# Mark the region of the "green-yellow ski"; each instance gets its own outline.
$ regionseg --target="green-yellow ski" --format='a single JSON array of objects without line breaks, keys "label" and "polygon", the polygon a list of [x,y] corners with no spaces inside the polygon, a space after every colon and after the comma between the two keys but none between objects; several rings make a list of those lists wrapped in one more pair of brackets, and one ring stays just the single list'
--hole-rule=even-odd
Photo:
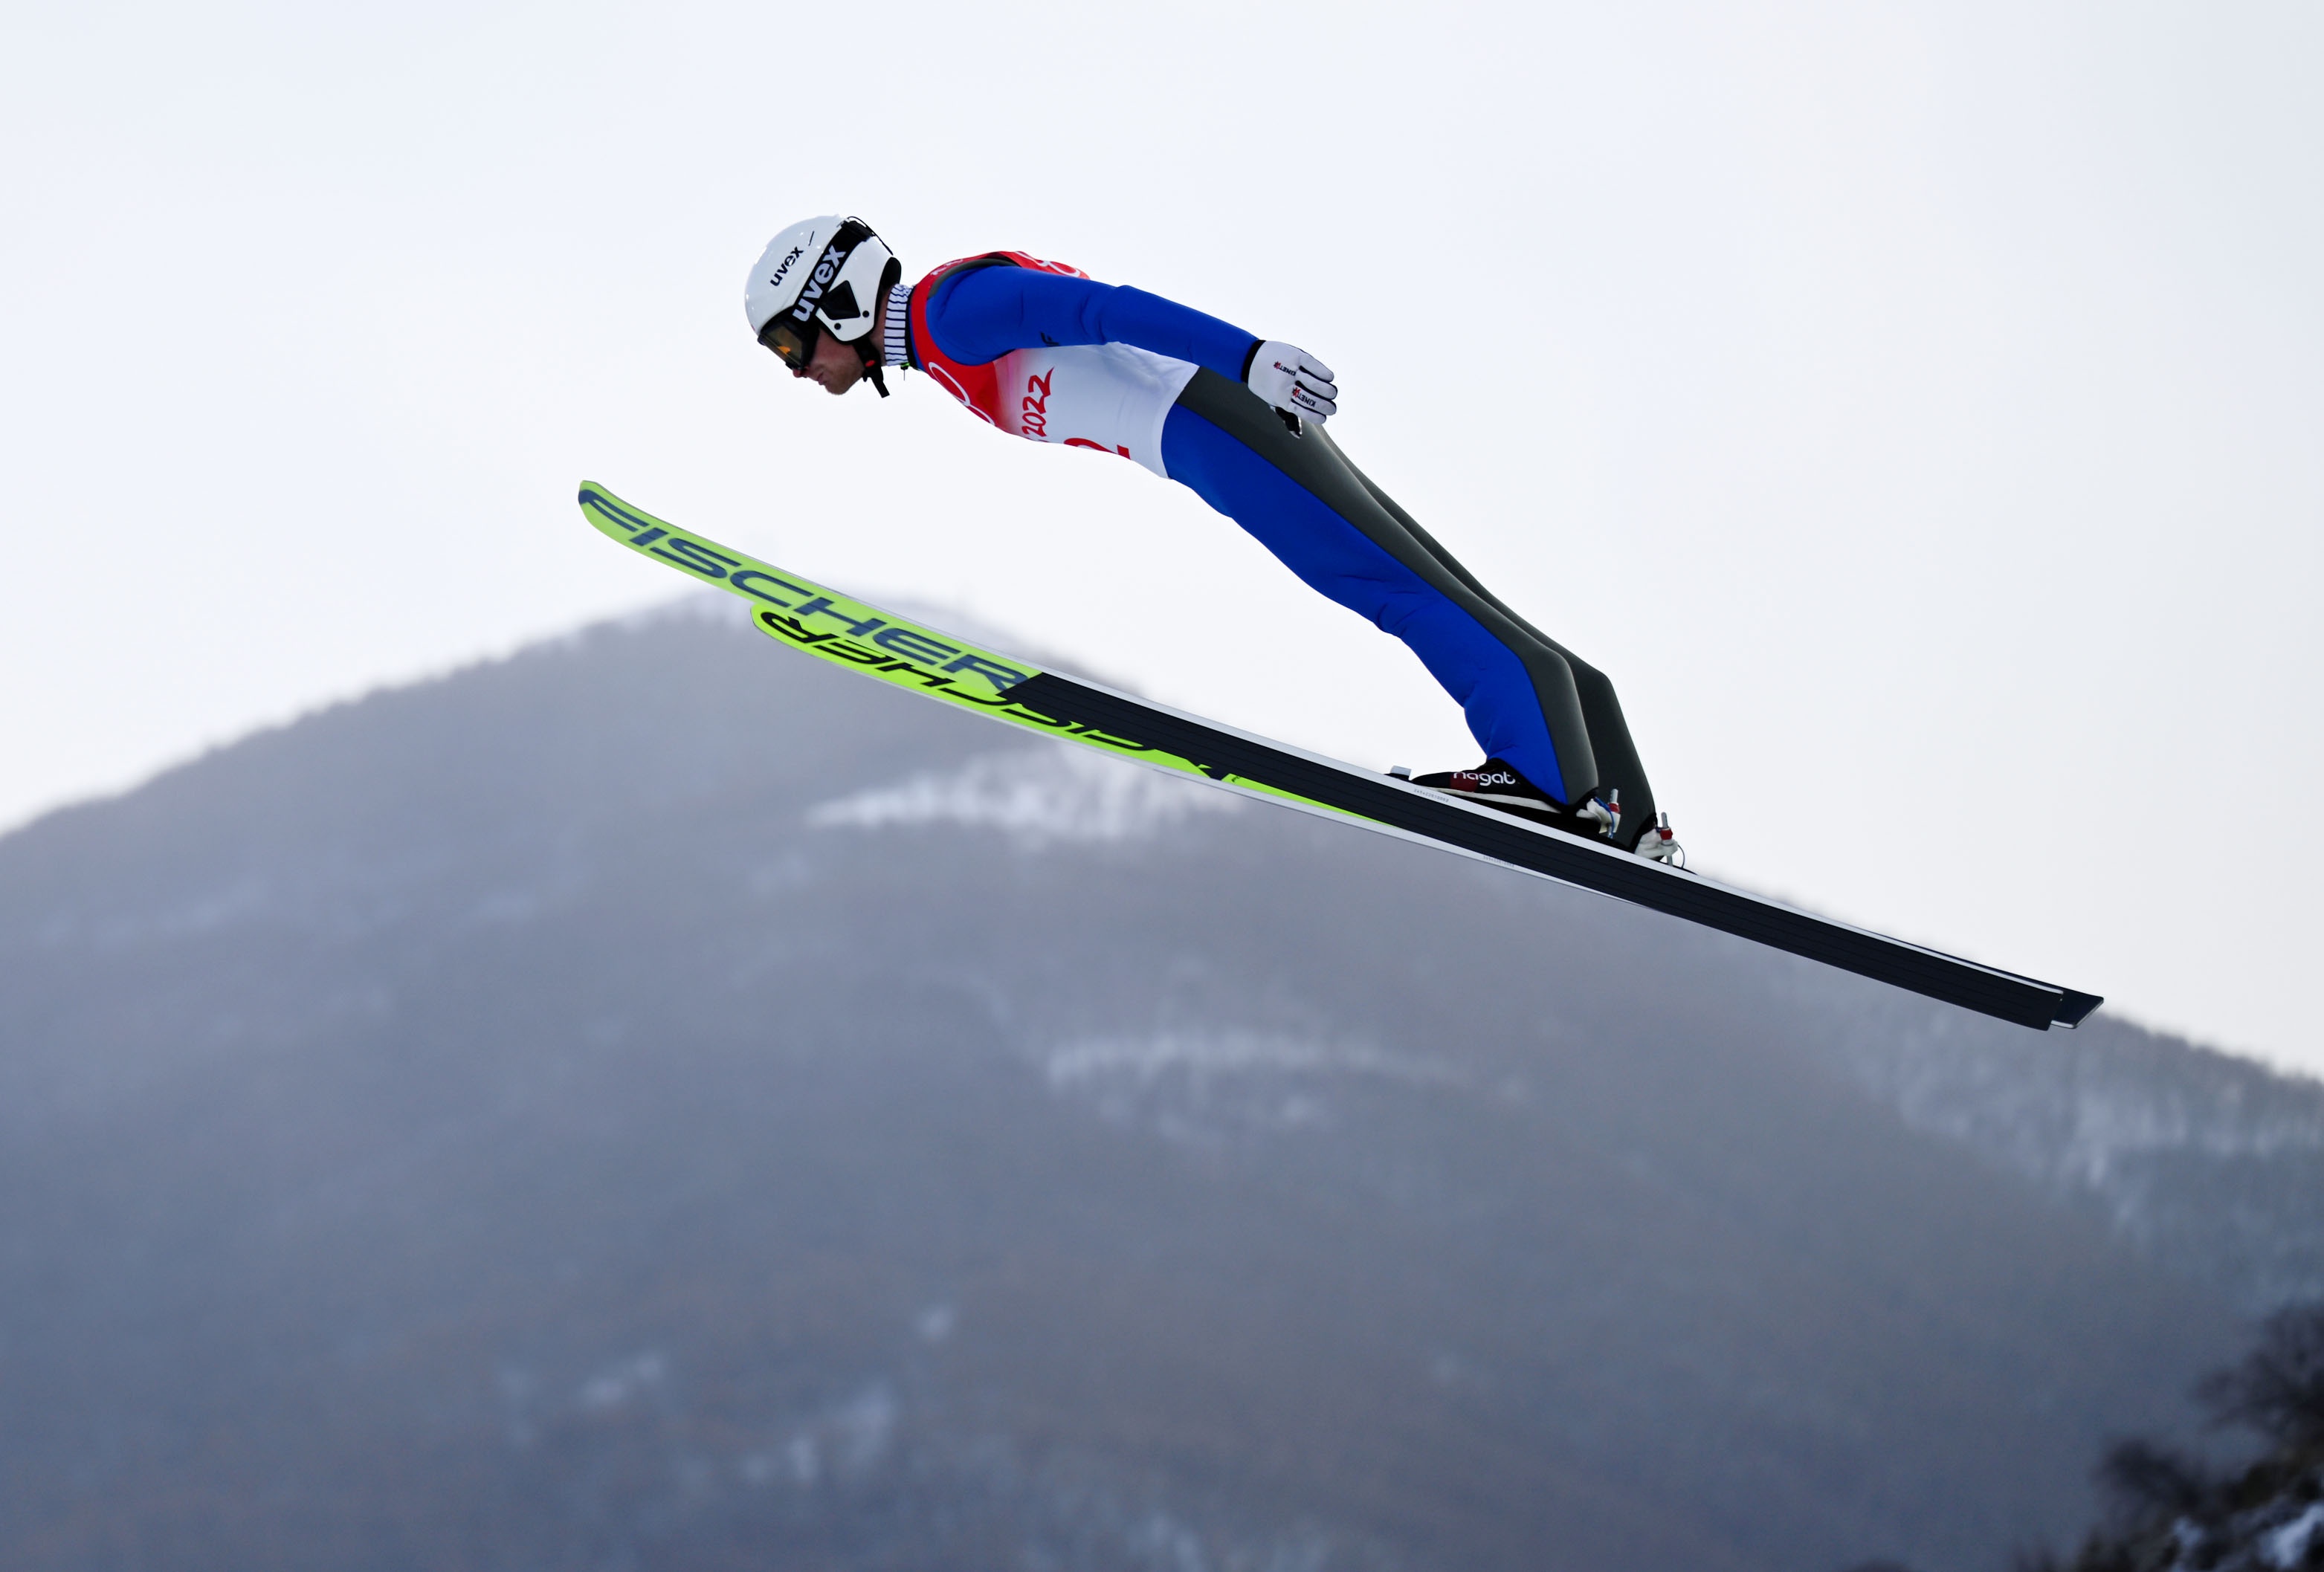
[{"label": "green-yellow ski", "polygon": [[1379,831],[1595,891],[2035,1029],[2080,1024],[2101,999],[1840,923],[1567,834],[1054,672],[905,620],[655,519],[586,483],[579,501],[593,526],[626,547],[755,602],[755,624],[770,636],[809,655],[1010,723]]},{"label": "green-yellow ski", "polygon": [[1030,662],[979,648],[953,635],[924,627],[648,515],[594,483],[584,483],[578,494],[583,513],[602,533],[637,551],[755,602],[757,627],[777,639],[807,654],[945,703],[970,708],[999,720],[1135,759],[1149,766],[1192,775],[1337,815],[1350,811],[1289,793],[1079,721],[1062,719],[1011,698],[1010,690],[1045,673]]}]

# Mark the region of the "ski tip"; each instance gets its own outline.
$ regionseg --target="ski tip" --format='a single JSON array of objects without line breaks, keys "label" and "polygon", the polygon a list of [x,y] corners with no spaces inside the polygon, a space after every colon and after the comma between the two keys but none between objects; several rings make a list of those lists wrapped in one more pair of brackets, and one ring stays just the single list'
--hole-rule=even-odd
[{"label": "ski tip", "polygon": [[2070,1029],[2078,1027],[2104,1003],[2103,997],[2061,988],[2060,1004],[2053,1012],[2052,1025]]},{"label": "ski tip", "polygon": [[602,528],[603,522],[609,519],[627,529],[638,527],[622,521],[641,517],[608,489],[596,483],[585,480],[578,486],[576,501],[585,516]]}]

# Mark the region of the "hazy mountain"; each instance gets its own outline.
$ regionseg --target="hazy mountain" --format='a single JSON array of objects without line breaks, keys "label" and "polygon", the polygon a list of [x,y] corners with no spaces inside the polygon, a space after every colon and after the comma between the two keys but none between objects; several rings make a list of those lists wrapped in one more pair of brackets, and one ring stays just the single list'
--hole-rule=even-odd
[{"label": "hazy mountain", "polygon": [[2188,1383],[2239,1349],[2247,1312],[2324,1286],[2324,1091],[2103,1020],[2072,1037],[2004,1027],[1556,887],[1065,750],[815,665],[703,610],[605,627],[436,682],[347,703],[0,840],[0,1563],[28,1568],[1826,1568],[1887,1555],[1928,1570],[1998,1567],[2015,1544],[2078,1533],[2104,1440],[2183,1426]]}]

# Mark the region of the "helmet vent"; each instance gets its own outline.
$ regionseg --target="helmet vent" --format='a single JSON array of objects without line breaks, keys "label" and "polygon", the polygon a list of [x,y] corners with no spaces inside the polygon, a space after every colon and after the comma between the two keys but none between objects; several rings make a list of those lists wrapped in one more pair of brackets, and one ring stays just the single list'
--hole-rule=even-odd
[{"label": "helmet vent", "polygon": [[835,320],[855,317],[863,314],[859,305],[851,281],[843,280],[828,290],[818,304],[824,313]]}]

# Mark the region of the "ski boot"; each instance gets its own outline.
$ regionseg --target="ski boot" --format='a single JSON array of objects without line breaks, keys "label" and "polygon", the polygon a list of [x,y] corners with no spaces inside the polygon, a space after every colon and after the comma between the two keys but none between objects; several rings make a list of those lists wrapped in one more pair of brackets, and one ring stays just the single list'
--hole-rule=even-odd
[{"label": "ski boot", "polygon": [[1554,802],[1504,761],[1490,758],[1475,768],[1415,776],[1402,765],[1391,768],[1390,775],[1412,784],[1590,839],[1609,840],[1618,832],[1620,818],[1618,791],[1602,800],[1594,795],[1571,810]]}]

